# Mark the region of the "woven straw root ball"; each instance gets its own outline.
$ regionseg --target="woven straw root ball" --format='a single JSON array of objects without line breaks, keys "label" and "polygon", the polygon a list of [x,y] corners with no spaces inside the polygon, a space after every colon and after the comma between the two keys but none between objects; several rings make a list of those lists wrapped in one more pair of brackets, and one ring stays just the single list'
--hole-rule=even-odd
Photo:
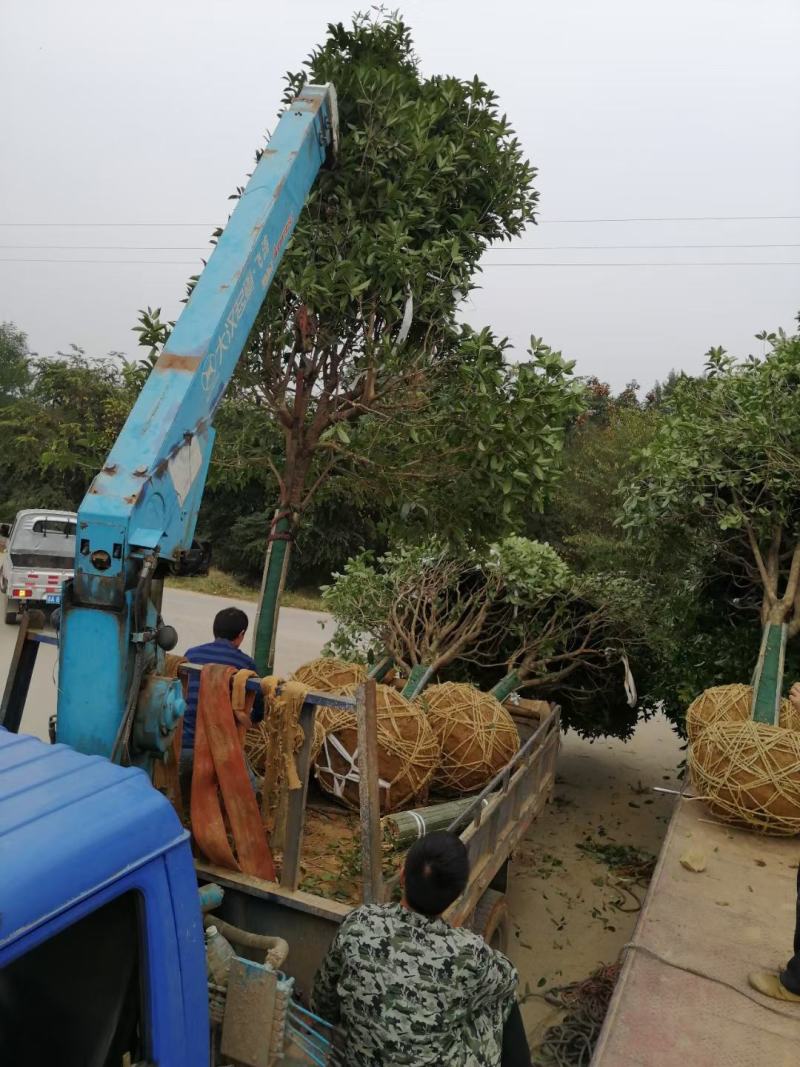
[{"label": "woven straw root ball", "polygon": [[444,683],[428,687],[419,699],[441,747],[441,762],[432,782],[433,790],[447,794],[460,795],[476,791],[483,787],[518,751],[520,742],[516,726],[508,713],[493,695],[482,692],[470,684]]},{"label": "woven straw root ball", "polygon": [[[707,726],[717,721],[746,721],[750,719],[753,694],[753,686],[741,684],[732,684],[713,687],[706,690],[692,702],[686,712],[686,729],[690,741],[694,741]],[[780,726],[793,730],[800,731],[800,713],[787,699],[783,699],[780,706],[779,719]]]},{"label": "woven straw root ball", "polygon": [[[377,685],[377,729],[380,807],[382,813],[387,814],[414,803],[424,802],[427,797],[428,786],[439,761],[439,746],[430,725],[421,710],[389,686]],[[359,775],[357,763],[358,742],[356,716],[343,709],[319,708],[317,714],[319,729],[315,731],[315,746],[320,743],[315,758],[315,771],[318,782],[325,791],[348,807],[356,810],[359,806]],[[355,691],[355,686],[349,688],[349,696]]]},{"label": "woven straw root ball", "polygon": [[263,721],[251,727],[246,732],[243,747],[246,758],[253,771],[259,776],[263,776],[269,740],[266,722]]},{"label": "woven straw root ball", "polygon": [[706,801],[714,814],[723,821],[774,836],[790,836],[800,833],[800,732],[751,721],[735,722],[722,720],[707,726],[689,748],[689,767],[695,788]]},{"label": "woven straw root ball", "polygon": [[293,678],[314,690],[322,692],[341,693],[349,686],[358,684],[366,680],[368,670],[363,665],[347,662],[331,657],[324,657],[312,661],[298,668],[294,673]]}]

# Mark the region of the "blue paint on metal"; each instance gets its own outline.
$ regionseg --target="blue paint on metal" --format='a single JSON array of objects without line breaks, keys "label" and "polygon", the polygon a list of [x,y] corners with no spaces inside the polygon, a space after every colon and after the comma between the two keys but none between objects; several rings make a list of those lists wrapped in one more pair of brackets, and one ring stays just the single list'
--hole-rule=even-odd
[{"label": "blue paint on metal", "polygon": [[140,899],[143,979],[153,1062],[189,1067],[208,1065],[208,1018],[202,921],[188,836],[168,801],[152,787],[145,773],[133,768],[121,768],[104,759],[84,756],[62,745],[50,746],[28,736],[0,730],[0,969],[124,892],[135,891]]},{"label": "blue paint on metal", "polygon": [[122,613],[74,604],[71,597],[71,590],[67,582],[64,592],[59,648],[59,685],[57,731],[57,740],[88,754],[110,756],[127,697],[131,679],[131,664],[128,653],[130,593]]},{"label": "blue paint on metal", "polygon": [[333,86],[306,86],[282,117],[101,472],[95,478],[79,510],[74,584],[62,610],[57,737],[83,751],[111,755],[121,721],[132,674],[132,604],[140,560],[155,551],[163,558],[175,559],[191,546],[213,442],[212,419],[276,271],[313,182],[335,138],[337,118]]},{"label": "blue paint on metal", "polygon": [[58,646],[58,640],[57,636],[51,634],[35,633],[29,633],[29,639],[34,641],[37,643]]}]

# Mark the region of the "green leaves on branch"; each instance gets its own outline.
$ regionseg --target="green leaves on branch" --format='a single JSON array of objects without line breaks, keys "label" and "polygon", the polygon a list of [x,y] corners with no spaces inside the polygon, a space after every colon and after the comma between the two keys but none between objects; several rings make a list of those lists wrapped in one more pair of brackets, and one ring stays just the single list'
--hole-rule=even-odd
[{"label": "green leaves on branch", "polygon": [[[762,622],[774,611],[776,622],[792,618],[798,585],[790,565],[793,558],[800,559],[800,337],[779,333],[762,337],[773,347],[765,357],[736,362],[721,348],[709,350],[704,377],[677,381],[670,399],[670,408],[654,438],[640,456],[640,473],[622,489],[623,525],[630,531],[651,535],[657,528],[663,538],[673,531],[711,546],[718,557],[725,559],[745,598],[755,593],[762,598]],[[797,633],[800,622],[791,621],[790,628]]]},{"label": "green leaves on branch", "polygon": [[[618,665],[624,648],[637,642],[630,624],[630,601],[636,597],[635,586],[618,575],[595,575],[589,580],[575,575],[549,545],[511,536],[481,552],[449,548],[436,538],[416,546],[401,545],[377,559],[367,553],[352,559],[322,595],[337,627],[329,648],[341,656],[361,658],[379,655],[386,649],[407,671],[420,662],[451,678],[479,681],[488,689],[509,670],[517,671],[526,686],[544,694],[568,693],[574,677],[580,674],[585,687],[587,678]],[[582,723],[583,732],[596,732]]]}]

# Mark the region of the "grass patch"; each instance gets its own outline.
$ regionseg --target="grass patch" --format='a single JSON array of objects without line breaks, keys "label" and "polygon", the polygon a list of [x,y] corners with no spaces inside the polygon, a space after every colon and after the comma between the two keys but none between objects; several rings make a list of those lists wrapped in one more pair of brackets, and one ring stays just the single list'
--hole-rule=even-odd
[{"label": "grass patch", "polygon": [[629,877],[646,882],[652,877],[656,862],[656,857],[645,850],[633,846],[608,843],[599,843],[588,837],[584,842],[577,844],[577,848],[597,861],[606,865],[612,870],[624,877]]},{"label": "grass patch", "polygon": [[320,612],[328,610],[325,605],[318,590],[313,588],[285,591],[282,598],[282,606]]},{"label": "grass patch", "polygon": [[[233,576],[212,566],[207,575],[192,577],[168,577],[165,583],[168,587],[225,598],[257,602],[259,594],[259,587],[239,580]],[[322,612],[324,607],[319,591],[313,588],[285,591],[282,600],[282,606]]]}]

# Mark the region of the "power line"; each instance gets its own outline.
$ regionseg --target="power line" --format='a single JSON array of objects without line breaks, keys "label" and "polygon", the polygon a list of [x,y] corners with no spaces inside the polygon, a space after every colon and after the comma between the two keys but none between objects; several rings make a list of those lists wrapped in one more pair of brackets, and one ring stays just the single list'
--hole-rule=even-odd
[{"label": "power line", "polygon": [[189,227],[217,228],[218,223],[198,222],[18,222],[0,222],[0,227],[50,227],[81,228],[125,227],[158,228],[164,227],[168,228]]},{"label": "power line", "polygon": [[[487,248],[486,252],[513,252],[583,250],[688,250],[800,248],[800,243],[724,243],[682,244],[602,244],[580,245],[571,244],[563,245],[519,245],[512,247],[498,245]],[[207,246],[130,246],[126,245],[20,244],[0,244],[0,250],[25,250],[96,251],[100,250],[119,251],[185,251],[201,253],[210,251]]]},{"label": "power line", "polygon": [[44,263],[69,265],[74,264],[101,264],[154,265],[169,265],[198,266],[197,260],[187,261],[153,260],[133,259],[84,259],[0,257],[0,263]]},{"label": "power line", "polygon": [[800,220],[800,215],[775,215],[771,216],[761,215],[732,215],[728,216],[691,216],[604,218],[550,219],[538,220],[537,225],[559,224],[630,223],[693,222],[750,221],[779,221]]},{"label": "power line", "polygon": [[[560,218],[539,220],[537,225],[564,224],[605,224],[628,223],[695,222],[752,221],[800,221],[800,215],[728,215],[724,216],[670,216],[648,217],[592,218]],[[218,223],[200,222],[134,222],[130,221],[88,222],[39,222],[0,222],[0,227],[59,227],[80,228],[125,227],[159,228],[195,227],[214,228]]]},{"label": "power line", "polygon": [[[800,243],[736,243],[732,244],[722,243],[709,243],[707,244],[634,244],[584,245],[520,245],[512,247],[505,247],[501,245],[491,246],[487,251],[500,251],[504,252],[550,250],[615,250],[652,249],[656,250],[673,249],[751,249],[774,248],[800,248]],[[27,247],[25,246],[1,246],[0,247]]]},{"label": "power line", "polygon": [[[569,262],[537,261],[517,262],[490,262],[482,265],[486,267],[566,267],[589,268],[652,267],[676,268],[707,267],[757,267],[800,266],[800,261],[734,261],[618,262]],[[86,259],[0,257],[0,263],[41,263],[71,265],[76,264],[119,265],[164,265],[199,266],[197,260],[185,261],[130,259]]]},{"label": "power line", "polygon": [[536,262],[518,262],[491,262],[481,265],[485,267],[587,267],[605,267],[609,268],[626,267],[732,267],[800,266],[800,261],[714,261],[648,262]]},{"label": "power line", "polygon": [[0,249],[9,250],[66,250],[73,251],[102,250],[125,251],[180,251],[199,252],[208,251],[208,247],[192,246],[136,246],[114,245],[53,245],[41,244],[37,245],[27,244],[0,244]]}]

